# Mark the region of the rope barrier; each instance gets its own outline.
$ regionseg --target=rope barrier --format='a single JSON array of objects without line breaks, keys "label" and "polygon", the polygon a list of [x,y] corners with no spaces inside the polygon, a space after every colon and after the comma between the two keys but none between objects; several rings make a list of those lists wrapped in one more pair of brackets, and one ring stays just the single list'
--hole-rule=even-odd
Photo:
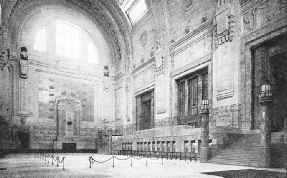
[{"label": "rope barrier", "polygon": [[[119,158],[115,156],[113,156],[106,160],[102,161],[95,160],[91,155],[88,159],[90,163],[90,168],[92,168],[92,164],[97,163],[105,163],[111,160],[112,158],[112,166],[113,168],[115,164],[113,163],[115,163],[114,160],[115,159],[122,161],[127,161],[125,160],[131,159],[131,166],[133,166],[132,158],[133,160],[133,158],[137,160],[141,160],[145,158],[139,158],[132,156],[130,156],[126,158]],[[157,160],[161,159],[161,162],[163,166],[163,157],[159,158],[157,158],[155,159],[150,157],[149,159],[153,160]],[[146,155],[145,160],[146,158],[145,163],[146,163],[145,165],[147,166],[147,161],[148,157]]]},{"label": "rope barrier", "polygon": [[62,157],[62,158],[61,162],[59,156],[57,156],[56,159],[54,155],[49,156],[51,155],[50,154],[42,153],[38,153],[34,156],[37,158],[47,161],[49,164],[50,162],[49,160],[51,159],[51,163],[54,164],[54,162],[58,162],[57,163],[56,167],[59,167],[59,163],[60,165],[62,162],[62,167],[63,171],[65,169],[64,165],[65,165],[64,163],[65,157]]}]

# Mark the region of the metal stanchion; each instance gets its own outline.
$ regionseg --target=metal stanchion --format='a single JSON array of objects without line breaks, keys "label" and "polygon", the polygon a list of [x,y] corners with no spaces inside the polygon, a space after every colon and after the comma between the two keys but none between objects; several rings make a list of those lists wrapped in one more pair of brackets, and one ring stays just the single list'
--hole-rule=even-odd
[{"label": "metal stanchion", "polygon": [[58,156],[56,157],[57,163],[57,167],[59,167],[59,157]]},{"label": "metal stanchion", "polygon": [[113,166],[111,167],[114,167],[114,155],[113,158]]}]

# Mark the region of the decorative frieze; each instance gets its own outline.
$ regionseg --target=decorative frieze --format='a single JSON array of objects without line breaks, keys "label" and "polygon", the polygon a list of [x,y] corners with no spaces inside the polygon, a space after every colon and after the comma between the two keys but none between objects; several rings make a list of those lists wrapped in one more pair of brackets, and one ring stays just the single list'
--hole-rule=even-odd
[{"label": "decorative frieze", "polygon": [[209,32],[203,34],[203,35],[198,37],[195,39],[188,41],[188,43],[184,45],[183,45],[176,50],[174,51],[170,54],[173,59],[173,67],[176,69],[183,66],[204,56],[208,54],[212,51],[212,35],[211,31],[207,31]]},{"label": "decorative frieze", "polygon": [[150,66],[144,70],[134,76],[134,83],[135,89],[137,89],[143,87],[152,82],[154,82],[155,77],[154,70],[155,72],[154,68],[155,70],[155,66],[154,64]]},{"label": "decorative frieze", "polygon": [[213,108],[212,113],[213,117],[213,121],[210,123],[217,125],[215,126],[230,127],[235,128],[239,128],[239,119],[238,121],[239,116],[238,111],[239,113],[239,108],[240,106],[236,104],[232,104],[234,105],[223,106],[215,108]]},{"label": "decorative frieze", "polygon": [[140,42],[142,47],[143,47],[147,44],[148,36],[148,35],[147,31],[145,31],[141,34],[140,38]]},{"label": "decorative frieze", "polygon": [[135,74],[144,69],[148,66],[155,63],[155,57],[150,58],[148,61],[147,61],[133,70],[132,73],[133,74]]},{"label": "decorative frieze", "polygon": [[252,4],[251,3],[241,11],[242,15],[242,24],[244,31],[242,32],[246,33],[256,29],[263,25],[268,23],[273,20],[277,19],[287,13],[287,0],[270,1],[264,0],[258,0]]},{"label": "decorative frieze", "polygon": [[197,2],[197,0],[183,0],[182,3],[182,8],[184,11],[188,11],[194,7],[194,6]]},{"label": "decorative frieze", "polygon": [[181,46],[188,41],[193,38],[197,36],[202,32],[210,28],[211,29],[213,22],[214,21],[210,20],[203,24],[201,26],[194,30],[190,32],[186,35],[169,46],[169,50],[172,52],[177,48]]},{"label": "decorative frieze", "polygon": [[[234,35],[234,15],[232,15],[227,12],[227,14],[223,13],[219,15],[224,17],[216,17],[219,19],[215,19],[214,30],[214,40],[215,48],[219,47],[218,46],[223,44],[227,42],[232,42]],[[227,19],[227,25],[226,22],[226,17]],[[222,27],[219,27],[219,23],[220,25]]]}]

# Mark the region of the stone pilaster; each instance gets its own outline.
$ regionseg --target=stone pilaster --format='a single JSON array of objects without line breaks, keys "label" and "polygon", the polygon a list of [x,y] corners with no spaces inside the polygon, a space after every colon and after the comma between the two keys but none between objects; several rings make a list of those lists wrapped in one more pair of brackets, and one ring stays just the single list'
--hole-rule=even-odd
[{"label": "stone pilaster", "polygon": [[[284,123],[284,150],[287,150],[287,118],[285,118]],[[287,151],[285,151],[284,155],[285,153],[285,177],[287,178]]]},{"label": "stone pilaster", "polygon": [[110,154],[111,156],[112,152],[112,130],[110,127],[108,130],[108,138],[109,136],[108,141],[108,154]]},{"label": "stone pilaster", "polygon": [[259,161],[260,167],[270,167],[270,151],[271,141],[270,122],[270,111],[271,99],[266,97],[262,97],[259,102],[261,106],[260,128],[260,133],[261,137],[260,142],[260,163]]},{"label": "stone pilaster", "polygon": [[208,108],[207,110],[203,110],[201,113],[202,117],[202,128],[201,126],[202,132],[202,142],[200,156],[200,162],[207,162],[209,158],[209,113]]}]

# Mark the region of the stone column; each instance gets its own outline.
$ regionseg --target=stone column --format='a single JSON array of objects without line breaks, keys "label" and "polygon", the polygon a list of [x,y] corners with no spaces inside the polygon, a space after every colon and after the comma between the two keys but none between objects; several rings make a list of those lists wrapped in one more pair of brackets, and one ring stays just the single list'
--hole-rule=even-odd
[{"label": "stone column", "polygon": [[287,150],[286,152],[287,148],[287,118],[285,118],[284,123],[284,147],[285,153],[284,151],[285,157],[285,178],[287,178]]},{"label": "stone column", "polygon": [[108,154],[112,155],[112,128],[108,128],[108,138],[109,136],[108,140],[109,138],[108,145]]},{"label": "stone column", "polygon": [[202,125],[201,129],[202,133],[202,138],[200,154],[200,162],[204,163],[208,161],[209,157],[209,111],[208,100],[203,100],[203,105],[201,110],[202,120]]},{"label": "stone column", "polygon": [[98,128],[98,150],[99,148],[98,152],[101,152],[102,142],[102,128],[100,125]]},{"label": "stone column", "polygon": [[262,87],[261,93],[259,97],[259,103],[261,107],[260,118],[260,137],[261,135],[260,142],[260,159],[259,163],[260,167],[270,167],[270,152],[271,140],[270,121],[270,108],[272,101],[271,97],[272,95],[270,92],[270,86],[268,91],[263,90],[264,86],[263,84]]}]

